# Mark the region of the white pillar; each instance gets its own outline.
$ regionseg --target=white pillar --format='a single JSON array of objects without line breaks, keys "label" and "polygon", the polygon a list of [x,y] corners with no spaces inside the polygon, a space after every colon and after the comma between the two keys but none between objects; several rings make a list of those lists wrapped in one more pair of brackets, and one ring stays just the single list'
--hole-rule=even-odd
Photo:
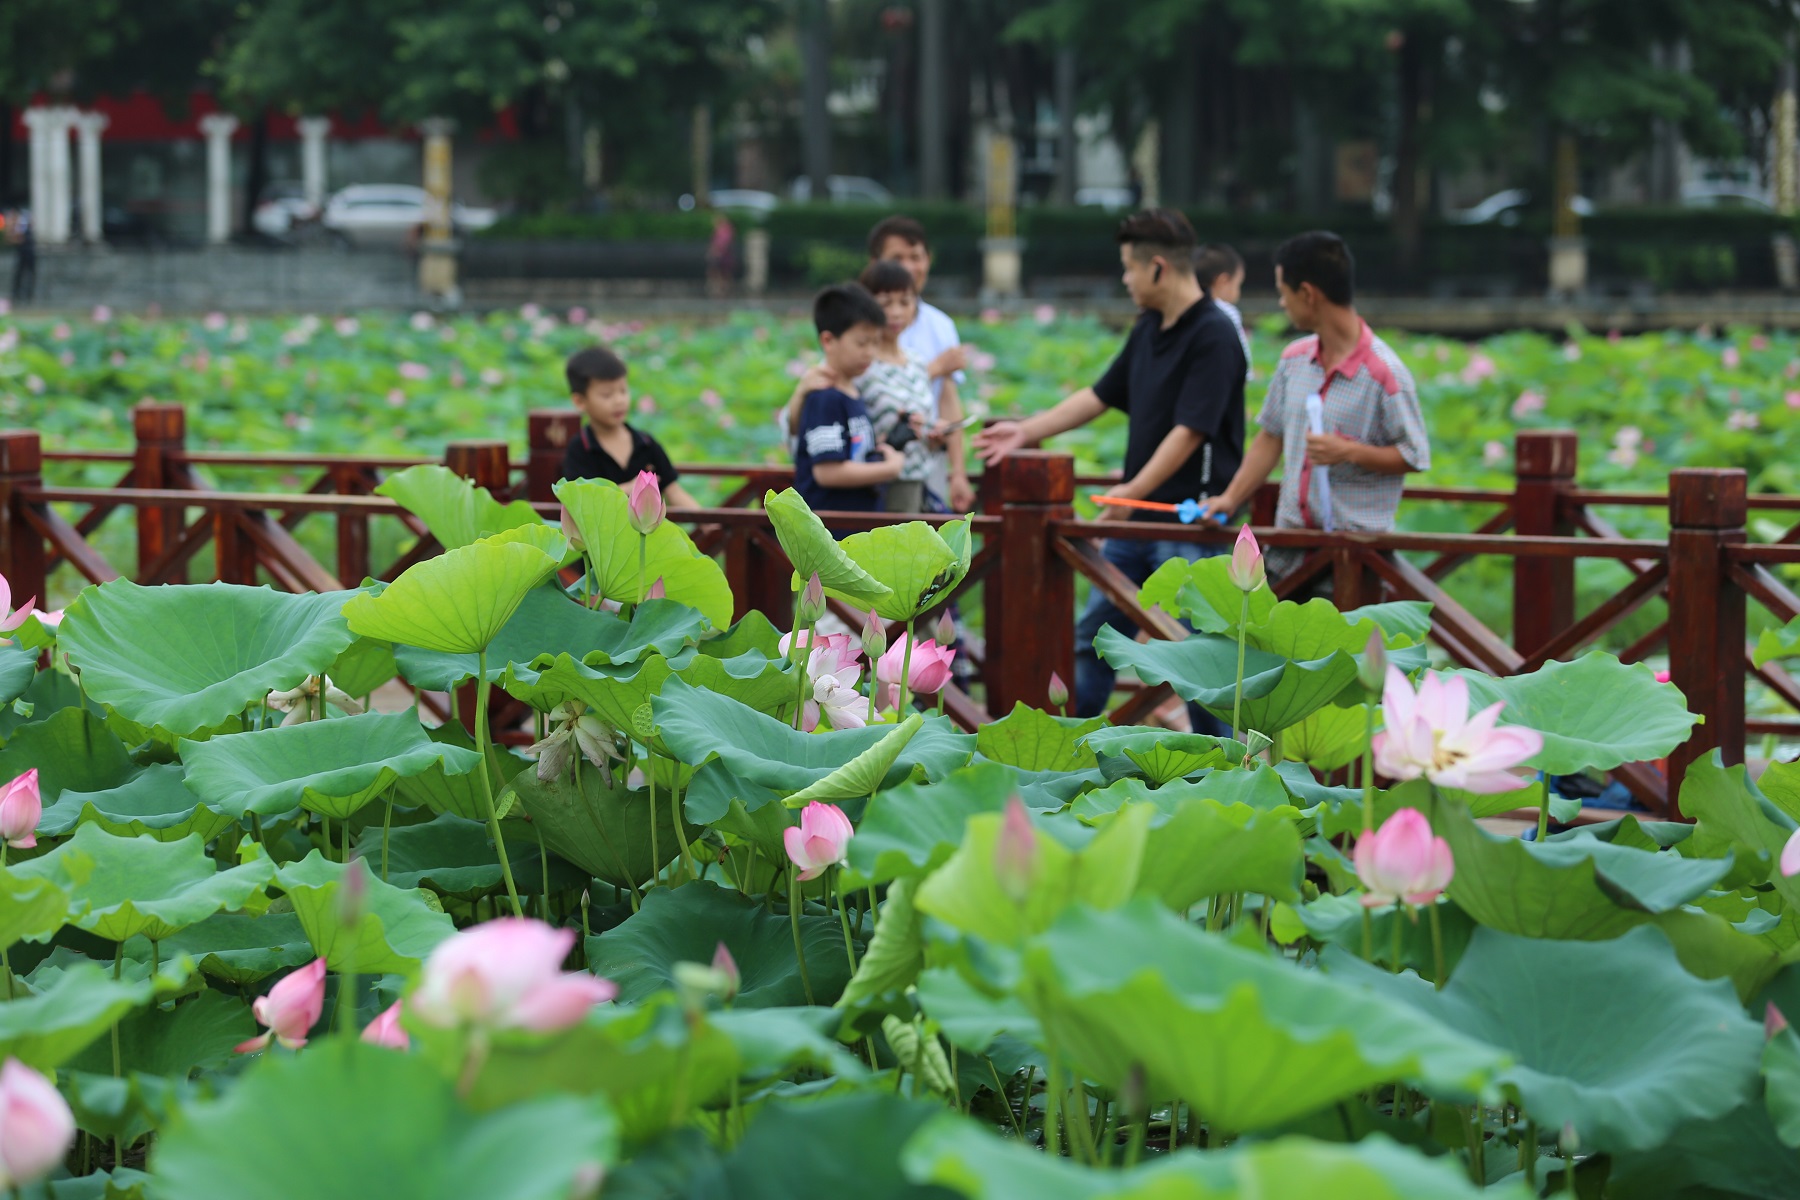
[{"label": "white pillar", "polygon": [[46,148],[47,210],[39,227],[41,241],[51,244],[62,244],[68,242],[71,229],[72,188],[71,183],[72,168],[69,137],[77,111],[71,107],[59,106],[50,110],[47,128],[49,140]]},{"label": "white pillar", "polygon": [[105,113],[87,112],[77,116],[79,182],[83,240],[92,246],[101,243],[103,238],[100,141],[102,132],[110,122]]},{"label": "white pillar", "polygon": [[302,178],[306,201],[317,207],[322,207],[327,189],[326,138],[331,126],[330,118],[321,116],[302,116],[296,124],[302,140]]},{"label": "white pillar", "polygon": [[50,110],[42,106],[27,109],[22,118],[29,130],[29,200],[31,219],[37,240],[42,241],[45,235],[45,227],[50,205],[48,185],[48,159]]},{"label": "white pillar", "polygon": [[239,125],[238,119],[230,114],[214,113],[201,118],[200,126],[207,143],[207,239],[210,244],[225,244],[229,239],[231,231],[230,208],[230,138]]}]

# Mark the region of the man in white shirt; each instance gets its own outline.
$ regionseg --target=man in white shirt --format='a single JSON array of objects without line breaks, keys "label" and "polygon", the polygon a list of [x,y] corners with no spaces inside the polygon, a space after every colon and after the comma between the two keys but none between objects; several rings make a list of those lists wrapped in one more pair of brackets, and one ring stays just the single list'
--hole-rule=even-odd
[{"label": "man in white shirt", "polygon": [[870,260],[895,260],[912,272],[919,297],[917,314],[913,322],[899,337],[900,348],[924,364],[932,381],[934,398],[941,393],[942,379],[953,376],[959,385],[964,382],[963,371],[966,365],[966,348],[962,345],[953,320],[945,312],[923,299],[931,264],[931,254],[925,229],[919,221],[909,217],[897,215],[884,218],[872,229],[868,244]]}]

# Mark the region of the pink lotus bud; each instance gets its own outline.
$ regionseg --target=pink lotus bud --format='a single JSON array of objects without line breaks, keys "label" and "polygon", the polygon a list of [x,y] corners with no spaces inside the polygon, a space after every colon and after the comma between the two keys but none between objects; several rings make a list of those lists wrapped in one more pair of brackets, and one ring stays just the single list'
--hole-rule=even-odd
[{"label": "pink lotus bud", "polygon": [[561,969],[577,934],[529,918],[500,918],[465,929],[440,943],[425,960],[419,985],[408,1004],[417,1018],[439,1028],[468,1027],[491,1030],[519,1028],[539,1032],[554,1032],[579,1024],[594,1005],[612,1000],[618,992],[615,984],[586,973],[567,973]]},{"label": "pink lotus bud", "polygon": [[1233,584],[1246,593],[1253,592],[1266,583],[1266,571],[1260,546],[1248,525],[1241,528],[1232,552],[1228,576]]},{"label": "pink lotus bud", "polygon": [[1065,708],[1069,700],[1069,691],[1067,685],[1058,672],[1052,671],[1047,690],[1047,700],[1050,705],[1059,709]]},{"label": "pink lotus bud", "polygon": [[1772,1001],[1766,1003],[1765,1016],[1765,1040],[1771,1039],[1789,1026],[1789,1022]]},{"label": "pink lotus bud", "polygon": [[318,957],[311,963],[291,973],[275,984],[267,995],[257,998],[252,1005],[253,1016],[268,1030],[263,1035],[234,1047],[236,1052],[242,1053],[266,1049],[272,1039],[293,1050],[307,1044],[309,1030],[318,1022],[323,1010],[327,962]]},{"label": "pink lotus bud", "polygon": [[361,1035],[361,1040],[374,1045],[405,1051],[410,1048],[410,1038],[400,1023],[402,1002],[396,1001],[365,1028]]},{"label": "pink lotus bud", "polygon": [[886,630],[885,622],[872,608],[868,613],[860,634],[865,654],[873,661],[881,656],[887,647]]},{"label": "pink lotus bud", "polygon": [[585,553],[586,545],[577,525],[565,506],[561,509],[560,526],[562,532],[569,542],[571,547],[579,553]]},{"label": "pink lotus bud", "polygon": [[1431,903],[1451,881],[1455,868],[1447,841],[1433,836],[1428,820],[1415,809],[1400,809],[1377,830],[1359,838],[1354,851],[1354,866],[1365,890],[1361,903],[1369,908],[1402,902],[1412,905]]},{"label": "pink lotus bud", "polygon": [[665,582],[663,576],[658,576],[646,593],[646,600],[658,600],[667,598]]},{"label": "pink lotus bud", "polygon": [[1038,854],[1037,837],[1028,811],[1016,793],[1007,802],[994,854],[995,874],[1001,888],[1015,903],[1022,903],[1029,893],[1036,874]]},{"label": "pink lotus bud", "polygon": [[796,603],[795,618],[796,628],[809,627],[817,623],[826,612],[826,600],[819,574],[815,571],[806,582]]},{"label": "pink lotus bud", "polygon": [[957,641],[957,628],[947,608],[939,617],[934,630],[936,640],[940,646],[947,647],[951,646]]},{"label": "pink lotus bud", "polygon": [[658,478],[652,470],[642,470],[637,476],[630,488],[628,499],[630,526],[641,535],[648,535],[658,527],[664,518],[665,510]]},{"label": "pink lotus bud", "polygon": [[854,828],[845,814],[835,805],[813,802],[802,811],[800,824],[783,830],[784,847],[792,863],[800,869],[799,879],[806,881],[817,877],[827,869],[843,861],[847,846],[854,834]]},{"label": "pink lotus bud", "polygon": [[74,1141],[76,1126],[71,1110],[50,1080],[16,1059],[8,1058],[0,1069],[0,1186],[13,1191],[39,1180],[61,1163]]},{"label": "pink lotus bud", "polygon": [[360,920],[366,906],[370,877],[369,870],[365,861],[359,858],[353,860],[346,868],[336,899],[338,920],[344,927],[354,927]]},{"label": "pink lotus bud", "polygon": [[1779,871],[1785,877],[1790,877],[1800,872],[1800,829],[1796,829],[1783,846],[1779,861]]},{"label": "pink lotus bud", "polygon": [[599,1195],[605,1172],[602,1164],[597,1162],[587,1162],[577,1168],[572,1178],[569,1200],[592,1200]]},{"label": "pink lotus bud", "polygon": [[1378,626],[1372,632],[1358,670],[1359,680],[1366,691],[1372,694],[1379,694],[1383,690],[1387,668],[1386,648]]},{"label": "pink lotus bud", "polygon": [[721,941],[717,944],[711,966],[730,982],[723,998],[728,1000],[736,996],[741,988],[741,973],[725,943]]},{"label": "pink lotus bud", "polygon": [[42,809],[38,770],[33,768],[14,779],[0,790],[0,841],[13,848],[28,849],[36,846],[35,829],[41,817]]}]

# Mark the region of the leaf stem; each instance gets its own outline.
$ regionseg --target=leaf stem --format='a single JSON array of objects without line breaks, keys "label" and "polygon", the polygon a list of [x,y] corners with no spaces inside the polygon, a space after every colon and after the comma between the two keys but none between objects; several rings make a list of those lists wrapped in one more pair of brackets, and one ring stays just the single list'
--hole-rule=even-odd
[{"label": "leaf stem", "polygon": [[382,833],[381,866],[383,882],[387,882],[389,871],[389,842],[395,793],[397,789],[397,782],[389,788],[386,798]]},{"label": "leaf stem", "polygon": [[816,1004],[808,973],[801,936],[800,917],[801,891],[799,876],[799,867],[791,865],[789,869],[790,883],[790,921],[797,961],[807,1005],[811,1007]]},{"label": "leaf stem", "polygon": [[1373,831],[1373,753],[1374,717],[1375,705],[1370,702],[1365,705],[1365,742],[1362,775],[1363,794],[1362,801],[1362,826],[1365,835]]},{"label": "leaf stem", "polygon": [[833,868],[832,877],[837,897],[838,913],[850,972],[853,977],[859,968],[848,921],[845,892],[843,885],[841,868]]},{"label": "leaf stem", "polygon": [[484,645],[478,653],[478,669],[475,731],[484,806],[490,833],[494,840],[508,897],[515,917],[523,917],[523,910],[517,891],[496,809],[492,779],[490,774],[488,712],[489,683],[486,670],[487,650]]},{"label": "leaf stem", "polygon": [[910,619],[906,626],[900,685],[901,690],[899,702],[896,711],[896,720],[903,719],[910,703],[910,661],[914,645],[914,633]]},{"label": "leaf stem", "polygon": [[1238,652],[1234,696],[1232,728],[1232,736],[1234,740],[1241,740],[1241,709],[1246,643],[1246,632],[1249,610],[1249,592],[1244,592],[1242,598],[1240,620],[1238,626],[1237,648]]},{"label": "leaf stem", "polygon": [[1434,899],[1430,904],[1428,911],[1433,946],[1435,981],[1436,989],[1441,991],[1446,983],[1445,959],[1438,903]]},{"label": "leaf stem", "polygon": [[652,863],[650,884],[654,885],[659,878],[663,864],[660,854],[657,825],[656,785],[653,759],[646,757],[645,772],[649,790],[650,820],[650,837],[652,853]]},{"label": "leaf stem", "polygon": [[1544,789],[1539,809],[1535,840],[1536,844],[1542,845],[1546,838],[1550,806],[1550,790],[1549,781],[1543,772],[1539,772],[1539,781]]}]

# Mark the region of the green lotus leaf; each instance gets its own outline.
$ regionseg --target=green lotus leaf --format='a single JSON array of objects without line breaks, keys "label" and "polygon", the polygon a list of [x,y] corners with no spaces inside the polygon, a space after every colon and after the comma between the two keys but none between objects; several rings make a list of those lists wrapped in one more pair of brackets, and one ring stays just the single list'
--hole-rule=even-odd
[{"label": "green lotus leaf", "polygon": [[[483,785],[481,773],[473,770],[460,774],[447,773],[443,764],[434,763],[418,774],[400,777],[397,784],[397,804],[410,808],[426,807],[441,813],[449,813],[485,823],[487,792]],[[488,747],[489,775],[494,787],[502,788],[521,771],[532,766],[532,761],[499,743],[491,741]],[[449,722],[424,731],[432,742],[476,754],[473,735],[459,722]]]},{"label": "green lotus leaf", "polygon": [[59,645],[79,670],[86,693],[139,725],[184,737],[221,724],[275,691],[289,689],[326,670],[352,640],[343,612],[347,598],[369,599],[358,592],[292,594],[222,583],[173,587],[142,587],[122,578],[84,591],[69,607],[59,632]]},{"label": "green lotus leaf", "polygon": [[[349,866],[328,861],[316,849],[299,862],[286,864],[276,873],[276,883],[284,890],[316,954],[326,958],[332,972],[366,974],[412,974],[433,948],[455,931],[451,921],[424,892],[396,887],[375,878],[366,861],[355,858]],[[360,918],[351,926],[346,925],[339,896],[348,870],[363,871],[365,893]]]},{"label": "green lotus leaf", "polygon": [[853,560],[794,489],[788,488],[779,493],[770,490],[764,497],[764,506],[782,549],[792,565],[796,579],[805,581],[817,573],[826,591],[847,601],[860,610],[866,610],[890,594],[892,589]]},{"label": "green lotus leaf", "polygon": [[976,732],[976,753],[984,759],[1029,771],[1065,771],[1089,768],[1097,765],[1094,750],[1083,743],[1086,737],[1108,726],[1104,717],[1081,719],[1061,718],[1017,702],[1012,711],[1000,719],[981,726]]},{"label": "green lotus leaf", "polygon": [[[587,666],[566,654],[542,658],[530,666],[509,665],[501,684],[511,695],[544,711],[570,699],[587,703],[597,717],[621,729],[634,729],[636,713],[656,696],[669,678],[677,676],[697,689],[726,696],[760,712],[776,713],[785,706],[791,715],[795,686],[791,664],[755,649],[724,659],[689,648],[669,659],[653,652],[638,663],[624,666]],[[664,753],[668,752],[659,737],[650,743]]]},{"label": "green lotus leaf", "polygon": [[[595,664],[630,664],[643,660],[651,651],[671,657],[706,629],[705,618],[688,606],[667,600],[645,602],[628,621],[610,612],[586,609],[554,587],[544,586],[529,592],[487,649],[489,682],[501,682],[509,664],[529,664],[552,653]],[[394,652],[402,673],[412,685],[442,691],[476,676],[479,661],[474,653],[453,654],[403,645]]]},{"label": "green lotus leaf", "polygon": [[[843,554],[889,591],[873,597],[871,606],[878,615],[889,620],[910,621],[931,607],[959,583],[969,567],[969,558],[951,547],[944,536],[927,523],[914,521],[883,526],[848,536],[841,543]],[[827,585],[827,592],[860,606],[861,592],[846,593]],[[967,537],[960,539],[966,549]]]},{"label": "green lotus leaf", "polygon": [[145,768],[118,786],[95,792],[64,790],[54,803],[45,807],[38,828],[40,835],[61,836],[80,824],[94,824],[110,834],[123,837],[150,836],[160,841],[179,841],[195,833],[206,843],[237,823],[234,817],[206,806],[183,782],[183,769],[177,764],[157,764]]},{"label": "green lotus leaf", "polygon": [[[221,912],[183,929],[162,942],[157,952],[162,962],[171,962],[186,954],[204,974],[244,989],[279,971],[304,965],[316,957],[299,917],[292,912],[261,915]],[[138,942],[127,946],[127,957],[142,956],[144,947]]]},{"label": "green lotus leaf", "polygon": [[974,1200],[1006,1200],[1019,1195],[1038,1200],[1246,1200],[1251,1197],[1329,1197],[1340,1200],[1525,1200],[1531,1193],[1520,1183],[1480,1190],[1450,1161],[1432,1158],[1377,1135],[1351,1145],[1334,1145],[1293,1136],[1207,1153],[1184,1150],[1136,1168],[1102,1171],[1030,1150],[1014,1140],[998,1138],[965,1118],[943,1115],[924,1128],[909,1143],[903,1162],[909,1179],[939,1185]]},{"label": "green lotus leaf", "polygon": [[188,786],[208,804],[237,818],[249,813],[276,815],[300,807],[342,821],[404,777],[420,774],[436,765],[446,776],[472,773],[481,761],[476,752],[431,741],[412,710],[390,714],[374,713],[265,729],[181,745]]},{"label": "green lotus leaf", "polygon": [[1017,996],[1009,993],[991,994],[992,984],[975,985],[961,970],[947,967],[932,967],[918,973],[918,1001],[930,1019],[938,1025],[943,1036],[960,1049],[976,1054],[985,1054],[1000,1044],[1039,1046],[1043,1043],[1042,1028],[1035,1015]]},{"label": "green lotus leaf", "polygon": [[906,783],[877,793],[868,803],[847,850],[848,867],[843,878],[846,887],[857,888],[926,874],[947,860],[964,839],[966,824],[977,813],[1000,813],[1014,790],[1013,774],[1000,764],[976,761],[934,784]]},{"label": "green lotus leaf", "polygon": [[1047,928],[1071,905],[1084,904],[1110,909],[1123,903],[1136,891],[1154,811],[1150,806],[1130,806],[1076,851],[1048,832],[1057,827],[1035,815],[1035,865],[1028,889],[1020,899],[1006,893],[993,867],[1003,816],[993,812],[969,817],[962,844],[948,860],[920,884],[914,900],[919,911],[958,930],[995,943],[1011,945]]},{"label": "green lotus leaf", "polygon": [[342,652],[327,671],[327,676],[341,691],[353,697],[367,697],[397,676],[398,667],[392,646],[383,641],[358,637]]},{"label": "green lotus leaf", "polygon": [[1625,665],[1611,655],[1596,650],[1570,662],[1554,661],[1527,675],[1497,678],[1478,671],[1462,670],[1453,672],[1468,682],[1471,711],[1502,701],[1501,723],[1526,726],[1542,733],[1545,748],[1527,764],[1550,774],[1571,774],[1590,769],[1607,770],[1626,762],[1649,761],[1666,756],[1687,739],[1698,718],[1688,711],[1679,690],[1657,682],[1651,669],[1642,663]]},{"label": "green lotus leaf", "polygon": [[44,719],[20,726],[0,749],[0,779],[11,780],[31,769],[38,769],[40,796],[47,812],[55,808],[65,791],[89,793],[108,791],[131,781],[139,772],[126,746],[109,730],[101,718],[85,708],[66,708]]},{"label": "green lotus leaf", "polygon": [[440,464],[421,464],[390,474],[374,489],[377,494],[389,497],[421,519],[444,549],[456,549],[507,529],[541,523],[541,519],[528,501],[518,500],[504,505],[495,500],[491,493]]},{"label": "green lotus leaf", "polygon": [[1134,768],[1153,784],[1159,786],[1184,778],[1206,768],[1223,766],[1230,761],[1242,761],[1242,745],[1227,739],[1206,735],[1173,732],[1142,727],[1106,727],[1084,738],[1084,744],[1102,757],[1115,761],[1102,763],[1103,770],[1110,774]]},{"label": "green lotus leaf", "polygon": [[360,636],[454,654],[479,654],[494,640],[527,595],[552,574],[560,558],[539,545],[492,536],[412,566],[378,594],[359,594],[343,605],[343,616],[351,631]]},{"label": "green lotus leaf", "polygon": [[[1108,627],[1095,638],[1098,655],[1116,667],[1131,670],[1147,684],[1168,683],[1180,698],[1197,702],[1226,721],[1232,717],[1238,653],[1236,640],[1200,633],[1178,642],[1157,641],[1141,644]],[[1241,727],[1272,734],[1299,722],[1334,700],[1357,675],[1355,657],[1340,650],[1312,661],[1291,660],[1283,655],[1246,648]]]},{"label": "green lotus leaf", "polygon": [[1491,1095],[1497,1073],[1509,1062],[1504,1052],[1350,985],[1203,931],[1143,898],[1113,913],[1077,907],[1025,946],[1019,994],[1040,1018],[1047,1042],[1103,1086],[1119,1088],[1136,1069],[1144,1072],[1150,1096],[1181,1096],[1216,1129],[1251,1131],[1269,1128],[1394,1078],[1412,1080],[1427,1089]]},{"label": "green lotus leaf", "polygon": [[42,1072],[51,1071],[73,1058],[133,1010],[150,1002],[155,991],[151,980],[116,980],[98,964],[81,963],[59,972],[33,994],[0,1004],[0,1060],[13,1057]]},{"label": "green lotus leaf", "polygon": [[[668,750],[683,762],[697,766],[715,755],[743,779],[790,794],[819,781],[889,736],[895,727],[884,725],[808,734],[735,701],[697,689],[680,680],[667,681],[652,703],[656,722]],[[928,716],[880,781],[878,786],[894,786],[918,770],[928,779],[939,779],[968,762],[974,738],[954,731],[946,718]]]},{"label": "green lotus leaf", "polygon": [[1333,771],[1357,761],[1365,752],[1367,732],[1367,715],[1364,706],[1342,707],[1331,705],[1319,709],[1303,720],[1283,730],[1282,751],[1284,757],[1324,771]]},{"label": "green lotus leaf", "polygon": [[1753,655],[1754,665],[1759,668],[1774,660],[1794,657],[1800,654],[1800,617],[1796,617],[1781,627],[1764,629],[1759,636]]},{"label": "green lotus leaf", "polygon": [[[515,801],[552,853],[620,889],[644,886],[680,852],[675,826],[676,797],[659,787],[654,808],[655,835],[653,844],[651,796],[647,788],[631,789],[616,772],[610,786],[599,770],[583,760],[575,773],[567,772],[547,782],[539,779],[534,769],[518,772],[495,801],[503,812]],[[683,833],[691,841],[699,836],[698,828],[684,824]]]},{"label": "green lotus leaf", "polygon": [[[1245,594],[1229,578],[1230,559],[1228,555],[1214,555],[1189,562],[1179,558],[1169,559],[1156,569],[1140,588],[1139,603],[1160,608],[1171,616],[1187,620],[1196,631],[1204,633],[1222,633],[1235,630],[1242,616]],[[1252,625],[1261,624],[1278,602],[1271,589],[1263,588],[1249,594],[1249,620]]]},{"label": "green lotus leaf", "polygon": [[[467,901],[502,889],[503,877],[498,856],[485,822],[440,812],[433,820],[394,826],[387,836],[386,881],[400,888],[426,887],[438,893]],[[545,889],[544,874],[533,831],[515,840],[508,829],[509,848],[516,885],[522,895],[540,895]],[[381,878],[383,861],[383,832],[380,824],[372,822],[364,828],[356,844],[356,853]],[[580,889],[590,882],[589,873],[575,869],[558,857],[550,858],[550,890]]]},{"label": "green lotus leaf", "polygon": [[38,652],[18,644],[0,644],[0,706],[9,706],[16,700],[23,696],[33,682],[37,674]]},{"label": "green lotus leaf", "polygon": [[883,727],[885,736],[850,760],[785,799],[784,804],[790,808],[799,808],[810,802],[830,802],[869,796],[876,791],[908,744],[924,724],[925,715],[915,712],[895,726]]},{"label": "green lotus leaf", "polygon": [[857,967],[836,1003],[839,1008],[857,1007],[891,992],[903,991],[917,980],[924,963],[924,943],[920,919],[912,901],[917,879],[910,876],[894,881],[880,907],[873,935]]},{"label": "green lotus leaf", "polygon": [[[1742,766],[1724,767],[1717,752],[1690,765],[1679,795],[1680,812],[1697,822],[1693,841],[1725,846],[1740,859],[1753,882],[1767,881],[1789,906],[1800,910],[1800,877],[1785,876],[1777,868],[1781,852],[1797,823],[1764,794]],[[1781,789],[1789,777],[1778,771],[1771,782]]]},{"label": "green lotus leaf", "polygon": [[[736,962],[742,980],[734,1005],[740,1008],[798,1007],[807,1004],[788,916],[769,911],[757,900],[701,880],[678,888],[652,888],[639,910],[620,925],[586,940],[588,969],[620,985],[620,1003],[639,1003],[655,992],[674,988],[676,963],[711,964],[717,945],[724,944]],[[828,1005],[838,998],[851,974],[837,916],[805,914],[801,918],[801,937],[814,1003]]]},{"label": "green lotus leaf", "polygon": [[9,871],[0,873],[0,950],[24,938],[45,940],[63,926],[71,904],[67,893],[49,879],[24,877]]},{"label": "green lotus leaf", "polygon": [[1210,798],[1196,798],[1180,803],[1169,816],[1158,815],[1152,823],[1139,872],[1136,892],[1152,894],[1179,913],[1206,897],[1237,892],[1254,892],[1285,900],[1297,899],[1304,866],[1299,834],[1292,820],[1239,803],[1226,804]]},{"label": "green lotus leaf", "polygon": [[476,1117],[455,1095],[455,1082],[421,1059],[344,1038],[333,1038],[299,1055],[266,1055],[221,1097],[193,1102],[174,1126],[159,1136],[151,1166],[160,1194],[192,1200],[237,1200],[266,1192],[271,1179],[279,1179],[284,1200],[336,1200],[355,1195],[380,1195],[386,1200],[543,1200],[575,1194],[577,1173],[589,1166],[609,1165],[617,1155],[617,1124],[595,1099],[550,1094]]},{"label": "green lotus leaf", "polygon": [[1333,976],[1361,984],[1402,1012],[1407,1006],[1431,1021],[1487,1044],[1514,1060],[1498,1077],[1528,1117],[1547,1129],[1574,1128],[1582,1147],[1605,1151],[1646,1150],[1661,1144],[1684,1124],[1723,1116],[1752,1097],[1763,1045],[1761,1024],[1748,1018],[1728,983],[1699,981],[1682,968],[1668,942],[1654,930],[1639,928],[1612,940],[1572,942],[1519,937],[1479,928],[1442,992],[1416,977],[1393,975],[1336,948],[1323,961]]},{"label": "green lotus leaf", "polygon": [[[1370,929],[1370,943],[1378,961],[1390,965],[1396,931],[1400,939],[1400,966],[1414,970],[1422,979],[1435,980],[1435,950],[1431,921],[1416,919],[1419,914],[1386,906],[1371,910],[1365,909],[1356,893],[1322,895],[1317,899],[1290,909],[1284,906],[1277,913],[1291,913],[1298,927],[1283,941],[1297,941],[1302,932],[1314,940],[1357,952],[1361,950],[1365,915]],[[1454,971],[1477,926],[1456,904],[1441,898],[1436,906],[1446,972]]]},{"label": "green lotus leaf", "polygon": [[738,1143],[709,1176],[696,1176],[682,1195],[690,1200],[706,1197],[857,1196],[861,1200],[950,1200],[941,1188],[910,1183],[900,1169],[901,1154],[911,1137],[942,1108],[928,1102],[875,1092],[829,1096],[805,1105],[768,1105],[760,1111]]},{"label": "green lotus leaf", "polygon": [[1684,1123],[1660,1146],[1643,1152],[1613,1154],[1607,1194],[1639,1200],[1704,1200],[1709,1197],[1755,1197],[1771,1200],[1800,1194],[1800,1157],[1781,1140],[1762,1103],[1752,1102],[1718,1119]]},{"label": "green lotus leaf", "polygon": [[121,942],[140,935],[157,942],[222,910],[240,910],[261,892],[274,872],[267,860],[252,861],[220,872],[197,834],[177,842],[160,842],[151,837],[118,837],[92,825],[82,825],[69,840],[38,857],[10,867],[18,877],[50,880],[70,897],[69,923],[112,942]]},{"label": "green lotus leaf", "polygon": [[[696,610],[721,630],[730,624],[734,601],[723,571],[713,559],[697,550],[688,534],[673,522],[665,520],[645,539],[630,527],[628,499],[623,489],[605,480],[572,478],[555,484],[555,494],[580,532],[596,590],[602,597],[623,603],[636,604],[658,578],[663,579],[667,598]],[[640,570],[640,545],[645,556]]]},{"label": "green lotus leaf", "polygon": [[[128,1014],[118,1023],[120,1066],[124,1072],[185,1079],[197,1069],[218,1067],[231,1060],[235,1046],[255,1036],[259,1028],[244,1000],[211,990],[205,991],[172,1007],[152,1006]],[[66,1065],[68,1069],[108,1075],[113,1069],[112,1049],[109,1044],[95,1041]]]}]

